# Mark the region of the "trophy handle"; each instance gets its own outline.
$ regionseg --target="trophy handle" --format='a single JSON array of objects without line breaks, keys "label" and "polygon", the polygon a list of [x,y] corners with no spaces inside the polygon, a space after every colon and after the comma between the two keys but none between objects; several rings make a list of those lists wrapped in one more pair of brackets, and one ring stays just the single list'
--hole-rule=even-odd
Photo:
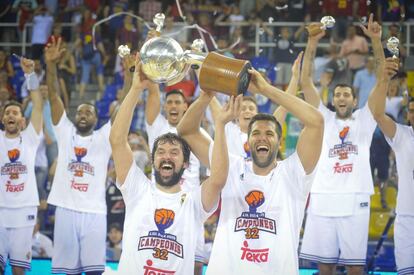
[{"label": "trophy handle", "polygon": [[247,70],[252,67],[249,61],[231,58],[218,54],[214,52],[210,52],[207,56],[201,67],[200,74],[200,88],[206,91],[215,91],[235,96],[239,94],[244,94],[247,90],[251,77]]}]

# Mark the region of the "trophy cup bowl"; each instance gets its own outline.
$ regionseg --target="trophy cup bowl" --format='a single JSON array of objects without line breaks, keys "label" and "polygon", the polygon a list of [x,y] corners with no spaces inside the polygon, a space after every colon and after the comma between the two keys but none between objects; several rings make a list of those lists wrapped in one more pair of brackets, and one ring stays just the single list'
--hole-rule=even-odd
[{"label": "trophy cup bowl", "polygon": [[[230,95],[236,95],[246,92],[250,81],[250,75],[247,70],[252,67],[249,61],[229,58],[214,52],[206,54],[201,51],[204,45],[203,40],[199,39],[194,40],[191,50],[184,51],[178,42],[172,38],[160,36],[154,37],[145,42],[140,51],[143,72],[149,79],[157,83],[165,83],[168,85],[172,85],[182,80],[190,68],[200,69],[199,80],[200,84],[200,88],[206,91],[214,91],[224,93]],[[165,17],[162,13],[154,15],[154,22],[157,32],[160,32],[164,22]]]},{"label": "trophy cup bowl", "polygon": [[308,32],[310,36],[314,36],[320,33],[324,30],[329,29],[334,27],[335,23],[335,19],[331,16],[324,16],[320,21],[320,23],[312,23],[308,26],[307,27]]},{"label": "trophy cup bowl", "polygon": [[399,39],[397,37],[391,36],[387,41],[387,42],[386,46],[388,50],[392,55],[393,53],[393,58],[398,58],[399,54]]}]

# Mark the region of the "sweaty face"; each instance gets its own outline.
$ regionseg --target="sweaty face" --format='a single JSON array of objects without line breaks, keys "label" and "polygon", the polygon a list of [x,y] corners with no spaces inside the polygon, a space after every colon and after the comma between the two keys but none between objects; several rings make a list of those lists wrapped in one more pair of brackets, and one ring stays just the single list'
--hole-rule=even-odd
[{"label": "sweaty face", "polygon": [[177,142],[173,144],[169,142],[164,142],[160,141],[156,150],[154,157],[154,161],[153,165],[156,182],[162,186],[169,187],[176,185],[180,180],[185,168],[184,165],[184,158],[182,150],[181,145]]},{"label": "sweaty face", "polygon": [[93,130],[94,129],[97,122],[97,118],[94,107],[90,105],[86,104],[81,104],[78,108],[76,113],[75,120],[75,125],[78,132],[82,134],[86,134]]},{"label": "sweaty face", "polygon": [[178,94],[173,94],[168,96],[165,103],[164,108],[167,118],[168,121],[170,125],[175,126],[179,123],[184,114],[184,113],[187,109],[187,104],[182,96]]},{"label": "sweaty face", "polygon": [[275,129],[275,124],[270,121],[256,121],[254,123],[248,140],[254,164],[261,168],[266,168],[274,162],[276,158],[278,149],[278,145],[279,139]]},{"label": "sweaty face", "polygon": [[345,119],[350,117],[352,114],[353,110],[356,105],[356,100],[353,96],[351,88],[347,87],[338,87],[334,90],[333,105],[335,108],[337,117],[341,119]]},{"label": "sweaty face", "polygon": [[252,101],[248,100],[244,100],[241,104],[240,113],[238,119],[240,127],[244,129],[247,129],[248,125],[250,122],[253,116],[257,114],[257,107]]},{"label": "sweaty face", "polygon": [[19,107],[15,106],[11,105],[13,106],[8,106],[4,111],[3,115],[2,122],[5,128],[5,131],[9,134],[18,134],[21,129],[23,124],[24,118]]}]

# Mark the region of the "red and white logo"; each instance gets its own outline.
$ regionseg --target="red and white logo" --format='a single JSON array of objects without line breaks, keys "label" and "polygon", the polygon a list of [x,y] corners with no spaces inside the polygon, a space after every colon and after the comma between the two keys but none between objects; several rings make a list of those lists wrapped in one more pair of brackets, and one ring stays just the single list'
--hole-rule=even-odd
[{"label": "red and white logo", "polygon": [[243,247],[241,247],[242,253],[241,260],[245,260],[250,262],[259,263],[267,262],[268,260],[269,248],[261,249],[249,249],[248,246],[248,242],[245,240],[243,244]]},{"label": "red and white logo", "polygon": [[353,170],[353,164],[351,163],[352,164],[347,164],[341,165],[337,162],[333,168],[334,170],[334,174],[341,173],[351,173]]},{"label": "red and white logo", "polygon": [[153,264],[152,260],[148,259],[146,262],[146,264],[148,265],[144,266],[144,275],[168,275],[175,274],[175,271],[164,270],[162,269],[156,268],[152,266]]}]

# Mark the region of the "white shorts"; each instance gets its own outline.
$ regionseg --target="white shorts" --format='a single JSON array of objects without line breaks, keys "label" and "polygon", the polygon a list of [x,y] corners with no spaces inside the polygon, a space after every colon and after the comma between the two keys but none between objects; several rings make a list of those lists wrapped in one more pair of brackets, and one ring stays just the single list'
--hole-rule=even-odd
[{"label": "white shorts", "polygon": [[30,266],[31,260],[32,238],[34,226],[25,226],[27,227],[10,228],[0,227],[0,267],[4,270],[8,258],[11,266],[21,267],[26,269],[30,269],[31,265]]},{"label": "white shorts", "polygon": [[54,239],[54,248],[52,260],[52,273],[78,274],[83,272],[104,271],[106,260],[106,229],[107,227],[105,214],[88,213],[75,211],[64,208],[57,207],[55,216]]},{"label": "white shorts", "polygon": [[204,229],[204,224],[202,224],[197,233],[198,233],[197,236],[195,254],[195,260],[196,262],[200,262],[206,264],[207,264],[207,262],[205,250],[205,246]]},{"label": "white shorts", "polygon": [[397,215],[395,222],[394,229],[395,254],[398,274],[401,275],[410,274],[414,274],[414,216],[402,215]]},{"label": "white shorts", "polygon": [[319,263],[350,265],[365,265],[366,261],[367,246],[368,240],[369,216],[369,207],[362,212],[350,216],[340,217],[330,217],[320,216],[309,213],[307,217],[304,235],[299,258],[308,260]]}]

